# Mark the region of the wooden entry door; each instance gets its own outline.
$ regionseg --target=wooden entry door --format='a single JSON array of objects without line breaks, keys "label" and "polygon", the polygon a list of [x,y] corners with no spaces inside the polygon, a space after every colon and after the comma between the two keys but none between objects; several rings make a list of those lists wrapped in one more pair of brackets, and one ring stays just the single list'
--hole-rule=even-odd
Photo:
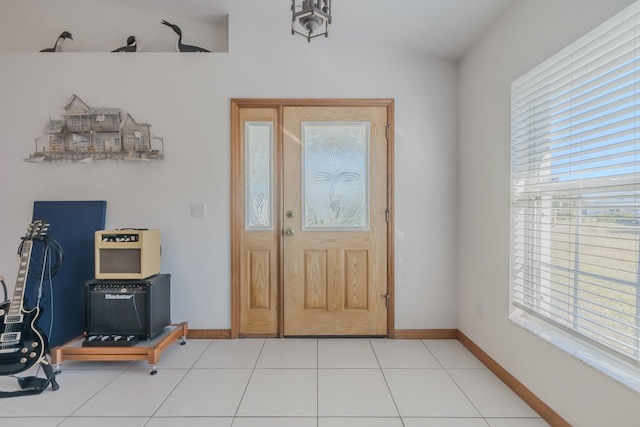
[{"label": "wooden entry door", "polygon": [[393,184],[393,100],[347,100],[235,99],[231,101],[232,137],[232,205],[231,226],[232,319],[231,336],[379,335],[393,334]]},{"label": "wooden entry door", "polygon": [[284,107],[283,166],[283,207],[284,331],[285,336],[316,335],[387,335],[387,142],[386,136],[387,110],[382,107]]}]

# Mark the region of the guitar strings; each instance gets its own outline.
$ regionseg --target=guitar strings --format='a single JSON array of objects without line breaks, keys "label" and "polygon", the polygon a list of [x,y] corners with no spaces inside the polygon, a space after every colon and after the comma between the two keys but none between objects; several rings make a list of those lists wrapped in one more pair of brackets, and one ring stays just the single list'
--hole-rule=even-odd
[{"label": "guitar strings", "polygon": [[39,281],[38,285],[36,289],[36,297],[35,306],[38,307],[40,306],[43,295],[43,287],[45,274],[45,270],[48,262],[50,262],[49,249],[49,245],[44,245],[43,260],[39,277]]},{"label": "guitar strings", "polygon": [[[15,298],[12,298],[8,304],[9,310],[4,316],[4,333],[1,335],[11,334],[19,332],[22,323],[14,322],[7,322],[7,317],[12,315],[8,314],[13,310],[12,305],[16,303]],[[22,263],[25,257],[30,260],[33,247],[33,239],[28,239],[30,240],[23,239],[18,249],[19,261]],[[15,345],[15,340],[10,340],[8,339],[0,344],[0,349],[4,352],[11,349],[13,353],[19,350]],[[27,266],[20,265],[18,275],[22,274],[23,276],[22,285],[21,283],[23,295],[26,287],[26,282],[28,275],[28,270]],[[19,315],[22,315],[22,311],[24,307],[22,307],[23,300],[20,300],[20,306]],[[26,250],[24,247],[25,243],[27,245]]]},{"label": "guitar strings", "polygon": [[[49,327],[48,335],[46,336],[51,337],[52,335],[55,318],[53,315],[54,311],[54,295],[53,290],[52,273],[50,268],[48,271],[48,279],[50,298],[50,307],[51,319]],[[51,252],[49,252],[49,265],[51,265]]]}]

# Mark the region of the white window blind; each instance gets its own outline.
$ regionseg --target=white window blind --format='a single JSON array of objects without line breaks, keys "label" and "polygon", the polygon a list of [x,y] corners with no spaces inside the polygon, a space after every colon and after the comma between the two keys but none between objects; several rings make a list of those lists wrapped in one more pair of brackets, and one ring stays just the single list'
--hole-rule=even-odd
[{"label": "white window blind", "polygon": [[512,184],[511,225],[511,301],[513,305],[551,323],[636,365],[640,362],[640,154],[640,34],[637,2],[564,50],[512,83],[511,178]]}]

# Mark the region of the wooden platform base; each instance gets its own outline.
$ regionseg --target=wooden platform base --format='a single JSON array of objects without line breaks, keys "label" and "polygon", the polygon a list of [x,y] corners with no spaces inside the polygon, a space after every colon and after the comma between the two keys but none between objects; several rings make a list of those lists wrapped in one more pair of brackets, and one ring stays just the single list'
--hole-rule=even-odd
[{"label": "wooden platform base", "polygon": [[71,360],[82,361],[124,361],[147,360],[151,369],[151,376],[157,373],[156,367],[162,353],[180,337],[182,345],[186,344],[186,339],[188,331],[188,326],[186,322],[176,324],[172,324],[166,327],[162,332],[152,339],[139,341],[135,346],[127,347],[82,347],[83,337],[77,338],[63,345],[56,347],[51,350],[51,361],[56,371],[60,369],[62,362]]}]

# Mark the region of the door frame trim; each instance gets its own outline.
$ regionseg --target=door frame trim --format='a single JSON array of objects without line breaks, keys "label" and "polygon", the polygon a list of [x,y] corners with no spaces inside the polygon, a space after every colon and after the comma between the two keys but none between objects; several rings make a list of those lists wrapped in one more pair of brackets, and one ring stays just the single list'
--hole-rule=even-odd
[{"label": "door frame trim", "polygon": [[[231,114],[231,258],[231,338],[239,338],[240,331],[241,300],[240,296],[241,288],[240,274],[241,262],[240,241],[244,226],[244,213],[241,208],[242,202],[239,189],[244,185],[244,177],[239,176],[238,170],[242,168],[243,162],[241,146],[245,142],[240,140],[240,110],[248,108],[270,108],[278,110],[278,119],[275,125],[275,141],[278,147],[282,147],[283,135],[283,109],[290,106],[327,107],[385,107],[387,111],[387,123],[389,127],[387,137],[387,206],[390,212],[387,230],[387,291],[389,295],[389,305],[387,309],[387,334],[389,338],[395,338],[395,294],[394,279],[395,275],[394,206],[394,141],[394,98],[355,99],[273,98],[232,98],[230,102]],[[283,256],[282,234],[279,238],[278,295],[278,337],[284,337]],[[279,205],[277,211],[282,213],[282,178],[281,173],[282,159],[278,159],[278,167],[275,172],[276,189]],[[279,217],[275,226],[280,227]]]}]

